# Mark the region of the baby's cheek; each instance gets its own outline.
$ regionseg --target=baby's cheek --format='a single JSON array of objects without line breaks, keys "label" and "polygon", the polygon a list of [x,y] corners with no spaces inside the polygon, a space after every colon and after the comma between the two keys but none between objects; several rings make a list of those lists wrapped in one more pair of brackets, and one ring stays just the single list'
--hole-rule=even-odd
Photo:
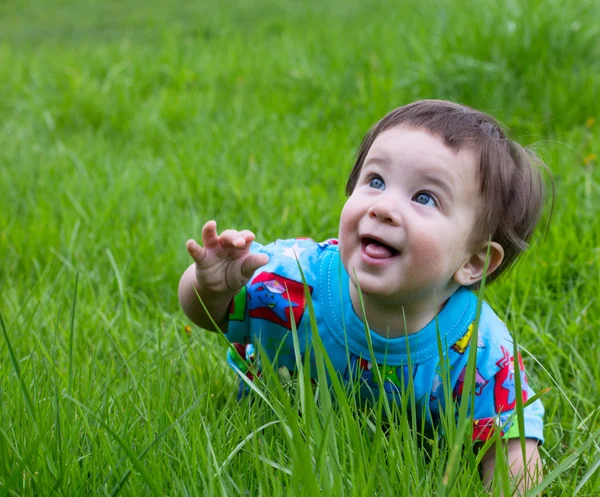
[{"label": "baby's cheek", "polygon": [[420,242],[417,246],[413,246],[412,261],[412,270],[415,280],[425,281],[436,280],[444,273],[447,272],[446,262],[448,259],[447,247],[443,244],[439,238],[428,233],[421,238]]},{"label": "baby's cheek", "polygon": [[436,266],[440,264],[441,260],[446,254],[443,246],[438,237],[430,233],[423,233],[419,238],[419,243],[413,248],[414,250],[413,257],[414,255],[414,261],[420,266],[427,265]]}]

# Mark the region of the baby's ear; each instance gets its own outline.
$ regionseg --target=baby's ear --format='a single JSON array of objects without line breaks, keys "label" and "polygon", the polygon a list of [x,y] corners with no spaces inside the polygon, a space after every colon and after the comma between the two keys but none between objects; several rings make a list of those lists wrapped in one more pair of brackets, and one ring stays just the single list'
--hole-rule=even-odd
[{"label": "baby's ear", "polygon": [[[470,286],[480,281],[483,277],[486,260],[488,256],[488,242],[477,251],[473,253],[469,259],[454,273],[454,281],[463,286]],[[502,246],[496,242],[489,242],[489,261],[487,269],[487,276],[495,271],[500,265],[504,257],[504,251]]]}]

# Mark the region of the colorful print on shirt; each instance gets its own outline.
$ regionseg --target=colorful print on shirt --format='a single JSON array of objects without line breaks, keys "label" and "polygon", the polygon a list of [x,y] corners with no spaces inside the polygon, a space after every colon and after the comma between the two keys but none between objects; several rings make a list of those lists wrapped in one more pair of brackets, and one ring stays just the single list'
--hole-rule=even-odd
[{"label": "colorful print on shirt", "polygon": [[[494,396],[496,412],[499,413],[512,410],[516,407],[515,362],[513,357],[506,348],[501,347],[503,358],[496,363],[500,370],[496,373],[495,378]],[[525,388],[528,383],[526,377],[522,360],[519,352],[518,357],[519,371],[522,389],[522,400],[524,404],[528,398],[528,394]]]},{"label": "colorful print on shirt", "polygon": [[[236,295],[232,301],[229,314],[230,320],[243,320],[247,309],[250,317],[266,320],[290,330],[292,329],[291,320],[292,315],[296,327],[298,327],[305,309],[306,302],[304,285],[300,282],[269,272],[263,272],[254,277],[248,286],[243,287],[241,291]],[[308,285],[309,293],[312,294],[313,288]]]}]

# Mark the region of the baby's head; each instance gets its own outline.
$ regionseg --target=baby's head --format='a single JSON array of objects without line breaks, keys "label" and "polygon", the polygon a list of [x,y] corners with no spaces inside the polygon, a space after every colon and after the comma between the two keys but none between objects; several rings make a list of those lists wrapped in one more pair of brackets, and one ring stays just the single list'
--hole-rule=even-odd
[{"label": "baby's head", "polygon": [[[542,212],[544,189],[541,169],[545,166],[534,154],[507,138],[497,122],[486,114],[465,106],[446,101],[423,100],[395,109],[374,125],[366,135],[358,151],[356,161],[346,186],[346,192],[350,197],[354,193],[361,175],[365,161],[378,137],[384,133],[396,129],[425,132],[439,142],[456,157],[465,162],[459,156],[468,152],[469,160],[475,162],[473,191],[479,196],[474,220],[467,245],[478,251],[490,239],[498,249],[496,253],[496,264],[491,265],[492,272],[485,281],[490,282],[511,266],[525,249]],[[416,201],[426,206],[430,199],[421,196]],[[480,284],[478,280],[467,286],[474,288]],[[379,183],[368,186],[379,188]],[[342,228],[345,214],[342,214]]]}]

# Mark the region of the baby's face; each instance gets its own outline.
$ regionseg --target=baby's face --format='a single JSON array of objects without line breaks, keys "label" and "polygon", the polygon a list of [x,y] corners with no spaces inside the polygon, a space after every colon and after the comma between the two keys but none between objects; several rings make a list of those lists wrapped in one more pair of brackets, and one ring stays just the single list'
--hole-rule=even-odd
[{"label": "baby's face", "polygon": [[455,273],[470,257],[470,237],[475,225],[480,204],[480,197],[475,153],[467,148],[456,152],[445,146],[441,140],[426,131],[396,127],[384,132],[377,137],[367,155],[354,190],[343,208],[340,221],[339,240],[342,261],[356,287],[355,272],[363,293],[386,302],[405,302],[437,294],[438,298],[458,286],[453,279]]}]

